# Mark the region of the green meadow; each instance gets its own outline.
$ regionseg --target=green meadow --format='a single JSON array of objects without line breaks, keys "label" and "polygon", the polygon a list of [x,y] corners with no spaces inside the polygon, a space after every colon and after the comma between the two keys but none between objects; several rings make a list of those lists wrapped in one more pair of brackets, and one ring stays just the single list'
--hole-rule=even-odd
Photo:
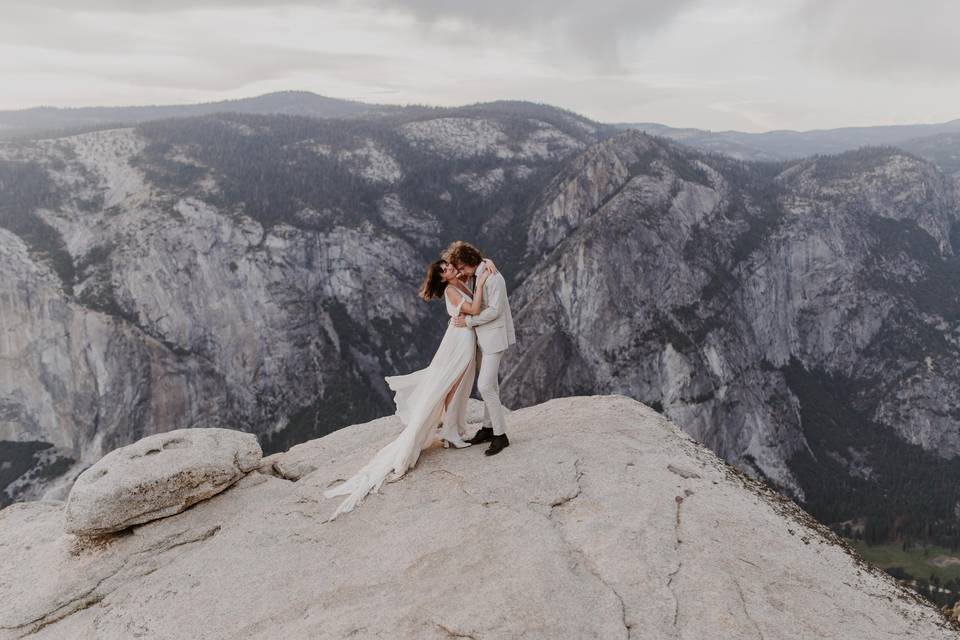
[{"label": "green meadow", "polygon": [[[860,541],[846,539],[846,541],[864,560],[885,570],[894,567],[900,567],[915,578],[929,579],[931,575],[938,577],[942,583],[954,579],[960,579],[960,551],[952,551],[946,548],[933,546],[924,547],[916,546],[904,550],[901,545],[868,545]],[[930,561],[939,557],[955,559],[955,563],[948,563],[943,566],[937,566]]]}]

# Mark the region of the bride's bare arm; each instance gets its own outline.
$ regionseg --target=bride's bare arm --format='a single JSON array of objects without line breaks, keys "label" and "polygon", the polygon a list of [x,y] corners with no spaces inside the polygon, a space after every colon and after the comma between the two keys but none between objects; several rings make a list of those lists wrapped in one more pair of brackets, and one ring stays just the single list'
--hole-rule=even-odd
[{"label": "bride's bare arm", "polygon": [[484,271],[484,273],[478,278],[475,289],[473,302],[465,303],[461,308],[461,315],[477,315],[481,310],[483,295],[483,286],[486,281],[492,274],[490,271]]},{"label": "bride's bare arm", "polygon": [[482,305],[483,295],[483,286],[487,279],[499,273],[493,261],[486,257],[483,261],[486,267],[483,274],[479,277],[475,289],[473,303],[465,303],[461,309],[461,315],[476,315],[480,313]]}]

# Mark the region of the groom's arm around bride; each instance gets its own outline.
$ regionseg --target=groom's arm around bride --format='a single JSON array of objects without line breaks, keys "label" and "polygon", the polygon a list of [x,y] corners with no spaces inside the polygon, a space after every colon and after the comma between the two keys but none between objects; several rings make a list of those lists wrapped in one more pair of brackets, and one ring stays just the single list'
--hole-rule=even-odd
[{"label": "groom's arm around bride", "polygon": [[[516,340],[511,341],[506,329],[506,319],[504,311],[508,308],[508,303],[505,279],[500,272],[488,278],[483,288],[484,296],[480,313],[472,316],[460,316],[455,323],[459,326],[478,328],[484,325],[490,325],[478,331],[478,342],[482,334],[485,339],[485,344],[481,344],[482,351],[491,353],[504,350]],[[476,274],[479,278],[484,265],[482,263]],[[503,331],[489,331],[493,329],[502,327]]]}]

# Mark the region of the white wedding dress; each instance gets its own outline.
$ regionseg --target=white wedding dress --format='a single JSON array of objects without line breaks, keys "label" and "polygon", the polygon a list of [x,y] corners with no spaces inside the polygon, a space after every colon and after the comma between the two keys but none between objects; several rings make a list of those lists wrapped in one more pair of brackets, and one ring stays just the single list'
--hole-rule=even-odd
[{"label": "white wedding dress", "polygon": [[[352,510],[372,491],[377,491],[392,472],[397,479],[415,465],[422,451],[433,443],[437,428],[444,418],[444,400],[459,379],[458,392],[463,384],[472,385],[475,371],[476,335],[474,329],[467,327],[457,327],[450,323],[434,356],[428,367],[406,375],[386,377],[386,382],[395,393],[396,413],[405,427],[398,437],[379,451],[370,462],[349,480],[324,492],[325,497],[348,496],[339,506],[330,519]],[[472,301],[465,291],[457,289],[461,296],[461,302],[454,306],[445,291],[444,297],[448,314],[452,317],[459,315],[461,306]],[[464,416],[456,416],[458,428],[462,430]]]}]

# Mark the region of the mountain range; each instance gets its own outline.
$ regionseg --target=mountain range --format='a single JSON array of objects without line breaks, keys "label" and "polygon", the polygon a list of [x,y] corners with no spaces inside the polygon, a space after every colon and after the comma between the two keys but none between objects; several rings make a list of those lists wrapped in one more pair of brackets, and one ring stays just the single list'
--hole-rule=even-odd
[{"label": "mountain range", "polygon": [[[757,133],[679,128],[656,123],[618,123],[602,126],[614,129],[635,129],[709,152],[715,152],[746,160],[771,161],[789,160],[820,154],[835,154],[867,146],[896,146],[926,158],[941,166],[949,174],[960,174],[960,118],[949,122],[929,124],[866,126],[804,131],[780,130]],[[45,137],[61,137],[68,134],[135,124],[154,120],[226,113],[297,115],[319,118],[369,118],[394,114],[420,115],[443,109],[428,106],[375,104],[327,97],[306,91],[282,91],[254,97],[197,104],[108,107],[56,108],[50,107],[0,111],[0,140]]]},{"label": "mountain range", "polygon": [[[885,145],[817,157],[754,162],[696,148],[706,144],[609,126],[545,105],[507,101],[456,108],[386,108],[326,103],[302,93],[259,98],[284,113],[225,112],[223,105],[204,105],[201,115],[140,112],[145,122],[66,136],[0,142],[0,313],[5,329],[0,358],[0,500],[62,496],[75,475],[107,451],[159,431],[188,426],[224,426],[257,433],[268,453],[390,411],[392,401],[381,377],[426,365],[444,327],[442,310],[417,301],[415,291],[426,263],[453,239],[468,238],[493,256],[507,275],[521,343],[502,367],[504,396],[514,408],[573,394],[622,393],[656,408],[733,464],[787,492],[823,521],[856,529],[877,539],[908,535],[958,541],[957,506],[960,502],[960,352],[960,209],[946,130],[901,131],[909,136],[932,135],[922,155]],[[83,126],[106,127],[116,114]]]},{"label": "mountain range", "polygon": [[835,154],[867,146],[895,146],[918,154],[938,163],[953,154],[946,168],[950,173],[956,173],[960,168],[956,154],[960,151],[957,138],[960,133],[960,118],[945,123],[931,124],[851,127],[823,130],[799,131],[784,130],[755,133],[732,131],[717,132],[687,128],[676,128],[654,123],[616,124],[616,128],[640,130],[650,134],[667,138],[701,150],[720,153],[743,160],[772,161],[788,160],[815,155]]},{"label": "mountain range", "polygon": [[189,117],[221,113],[270,114],[298,115],[322,118],[348,118],[376,116],[393,113],[427,111],[427,107],[382,105],[332,98],[304,91],[282,91],[249,98],[195,104],[112,107],[91,107],[69,108],[41,107],[19,110],[0,111],[0,139],[55,137],[71,133],[129,125],[154,120]]}]

